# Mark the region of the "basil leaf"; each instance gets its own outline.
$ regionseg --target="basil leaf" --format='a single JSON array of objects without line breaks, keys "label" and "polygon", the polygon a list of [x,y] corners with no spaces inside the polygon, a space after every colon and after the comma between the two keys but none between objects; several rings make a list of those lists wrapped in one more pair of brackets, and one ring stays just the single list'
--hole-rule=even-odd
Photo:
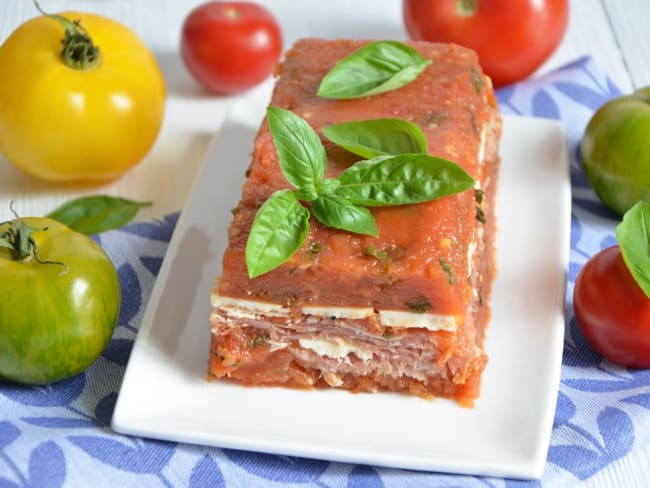
[{"label": "basil leaf", "polygon": [[336,64],[321,81],[317,94],[323,97],[337,99],[348,99],[374,95],[397,89],[413,81],[431,62],[418,53],[415,49],[396,41],[376,41],[362,47]]},{"label": "basil leaf", "polygon": [[319,195],[326,195],[333,194],[340,184],[340,180],[333,178],[327,178],[320,182],[317,189]]},{"label": "basil leaf", "polygon": [[624,214],[622,222],[616,227],[616,237],[620,247],[623,258],[632,275],[640,287],[650,299],[650,203],[642,201],[636,204]]},{"label": "basil leaf", "polygon": [[338,177],[341,184],[335,193],[356,205],[369,206],[385,206],[418,203],[461,192],[473,187],[475,182],[461,167],[450,161],[426,154],[405,154],[391,157],[380,156],[371,160],[358,162],[341,173]]},{"label": "basil leaf", "polygon": [[314,186],[308,185],[310,186],[304,186],[297,189],[294,192],[296,199],[303,201],[312,201],[316,199],[319,193]]},{"label": "basil leaf", "polygon": [[289,190],[279,190],[272,194],[269,198],[259,209],[255,217],[246,245],[245,256],[249,277],[253,278],[274,269],[288,260],[300,247],[306,238],[309,228],[309,211],[299,203],[293,192]]},{"label": "basil leaf", "polygon": [[75,231],[86,234],[95,234],[120,227],[133,219],[140,208],[150,206],[152,202],[140,202],[104,195],[81,197],[67,202],[51,211],[46,217],[56,220],[66,225]]},{"label": "basil leaf", "polygon": [[368,209],[354,205],[343,198],[335,195],[323,195],[313,201],[312,208],[314,216],[321,222],[327,226],[355,233],[371,235],[376,237],[378,234],[378,229],[373,215]]},{"label": "basil leaf", "polygon": [[395,118],[384,118],[359,121],[350,121],[328,126],[323,129],[323,134],[331,141],[351,152],[368,159],[381,155],[397,155],[407,153],[427,153],[427,141],[420,127],[412,122]]},{"label": "basil leaf", "polygon": [[307,122],[297,115],[290,111],[276,107],[268,107],[267,112],[267,117],[271,134],[278,153],[280,167],[287,180],[296,188],[307,187],[315,187],[324,177],[327,161],[325,150],[318,136]]}]

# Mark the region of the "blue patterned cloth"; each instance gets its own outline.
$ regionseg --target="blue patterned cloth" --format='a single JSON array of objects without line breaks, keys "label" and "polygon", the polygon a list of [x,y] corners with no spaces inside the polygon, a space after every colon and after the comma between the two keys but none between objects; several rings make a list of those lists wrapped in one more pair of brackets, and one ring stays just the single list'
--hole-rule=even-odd
[{"label": "blue patterned cloth", "polygon": [[498,91],[501,112],[559,119],[566,124],[570,144],[573,193],[571,248],[567,293],[567,324],[561,384],[546,468],[541,482],[531,482],[444,475],[294,458],[149,440],[115,434],[110,428],[110,420],[131,348],[146,304],[177,219],[177,214],[158,221],[130,225],[97,237],[117,267],[122,284],[123,307],[113,339],[103,354],[87,371],[74,378],[52,386],[37,388],[0,384],[0,488],[18,487],[139,486],[219,487],[224,486],[283,486],[358,487],[467,486],[564,485],[587,479],[617,460],[650,444],[650,370],[630,371],[603,360],[588,347],[576,325],[572,307],[573,284],[580,268],[591,255],[615,242],[613,231],[618,218],[599,203],[587,183],[578,160],[578,142],[593,111],[620,91],[592,61],[585,57],[537,80],[529,80]]}]

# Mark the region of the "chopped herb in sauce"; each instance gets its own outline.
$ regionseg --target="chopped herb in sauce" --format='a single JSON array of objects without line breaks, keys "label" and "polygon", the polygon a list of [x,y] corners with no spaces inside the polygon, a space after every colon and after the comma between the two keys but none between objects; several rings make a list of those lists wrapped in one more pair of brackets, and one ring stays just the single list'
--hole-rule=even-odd
[{"label": "chopped herb in sauce", "polygon": [[370,245],[368,246],[367,246],[365,250],[365,254],[368,256],[373,257],[379,260],[384,260],[389,259],[389,255],[387,251],[376,248],[375,246]]},{"label": "chopped herb in sauce", "polygon": [[470,123],[472,127],[472,129],[476,134],[480,134],[480,128],[476,120],[476,115],[474,111],[472,106],[467,106],[466,108],[469,114],[470,119]]},{"label": "chopped herb in sauce", "polygon": [[474,192],[474,197],[477,204],[481,205],[483,201],[484,196],[484,192],[480,189],[475,189]]},{"label": "chopped herb in sauce", "polygon": [[[387,274],[389,269],[390,264],[396,260],[404,253],[405,249],[400,246],[392,244],[382,249],[377,248],[371,245],[367,246],[364,251],[365,255],[376,260],[378,264],[382,267],[384,273]],[[390,284],[395,280],[392,278],[387,276],[387,282]]]},{"label": "chopped herb in sauce", "polygon": [[253,338],[249,339],[247,346],[250,350],[251,349],[257,348],[267,343],[270,337],[268,334],[264,333],[259,333],[261,334],[256,334]]},{"label": "chopped herb in sauce", "polygon": [[430,302],[426,298],[422,298],[411,302],[405,302],[410,312],[415,313],[425,313],[431,310],[432,306]]},{"label": "chopped herb in sauce", "polygon": [[249,166],[245,172],[245,174],[244,174],[246,178],[250,177],[251,172],[251,168]]},{"label": "chopped herb in sauce", "polygon": [[477,93],[481,92],[484,86],[483,80],[480,74],[476,69],[472,68],[471,71],[471,82],[473,86]]},{"label": "chopped herb in sauce", "polygon": [[317,241],[313,241],[310,243],[309,250],[309,255],[313,258],[323,252],[325,248],[324,245]]},{"label": "chopped herb in sauce", "polygon": [[451,269],[449,265],[444,258],[439,258],[439,263],[443,271],[448,275],[449,282],[452,286],[455,282],[455,278]]},{"label": "chopped herb in sauce", "polygon": [[484,212],[480,207],[476,207],[476,218],[481,224],[485,224],[486,222],[486,217]]},{"label": "chopped herb in sauce", "polygon": [[438,124],[446,118],[446,114],[438,112],[431,112],[426,114],[421,118],[421,122],[423,126],[429,128],[437,126]]},{"label": "chopped herb in sauce", "polygon": [[383,338],[387,339],[391,338],[391,335],[389,331],[387,330],[385,330],[382,335]]}]

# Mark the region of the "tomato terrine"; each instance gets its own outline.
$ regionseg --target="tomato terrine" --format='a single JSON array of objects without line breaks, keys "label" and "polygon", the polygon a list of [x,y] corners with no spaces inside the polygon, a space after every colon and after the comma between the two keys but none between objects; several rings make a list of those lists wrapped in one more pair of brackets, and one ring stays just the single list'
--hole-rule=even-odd
[{"label": "tomato terrine", "polygon": [[331,387],[360,392],[386,391],[452,399],[469,406],[479,394],[481,376],[488,360],[482,344],[489,319],[488,299],[493,278],[494,202],[498,171],[498,144],[502,126],[491,82],[482,72],[475,53],[461,46],[420,42],[405,43],[433,62],[412,82],[396,90],[356,99],[334,100],[317,96],[319,84],[336,62],[363,46],[366,41],[301,39],[285,54],[270,105],[288,109],[303,118],[321,137],[328,156],[327,176],[332,178],[359,159],[321,136],[323,127],[341,122],[392,117],[417,123],[426,137],[430,154],[456,162],[476,181],[473,189],[425,203],[371,208],[379,230],[378,237],[351,233],[324,226],[312,218],[309,233],[301,248],[284,264],[254,279],[248,277],[245,259],[246,241],[258,208],[275,191],[290,187],[279,168],[277,153],[266,120],[262,123],[255,140],[252,162],[229,231],[229,243],[223,257],[223,272],[212,289],[210,379],[223,378],[249,385],[282,386],[298,388]]}]

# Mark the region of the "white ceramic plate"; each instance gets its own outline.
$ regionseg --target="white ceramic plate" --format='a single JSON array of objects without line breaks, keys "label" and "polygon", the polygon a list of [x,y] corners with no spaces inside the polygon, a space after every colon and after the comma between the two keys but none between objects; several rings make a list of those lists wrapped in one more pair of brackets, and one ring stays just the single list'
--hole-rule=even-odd
[{"label": "white ceramic plate", "polygon": [[484,373],[481,396],[472,410],[446,400],[429,401],[395,394],[353,394],[343,391],[297,391],[279,388],[252,388],[206,380],[210,338],[208,318],[210,312],[209,297],[214,275],[219,275],[231,210],[238,201],[254,138],[271,94],[268,84],[250,93],[232,109],[199,175],[193,191],[177,225],[147,307],[125,375],[111,425],[117,432],[161,439],[348,462],[446,472],[528,478],[541,476],[547,452],[558,390],[563,342],[565,277],[568,261],[570,221],[570,188],[565,134],[559,122],[506,116],[501,147],[502,162],[497,203],[498,232],[497,245],[498,272],[491,301],[493,314],[485,345],[490,361]]}]

